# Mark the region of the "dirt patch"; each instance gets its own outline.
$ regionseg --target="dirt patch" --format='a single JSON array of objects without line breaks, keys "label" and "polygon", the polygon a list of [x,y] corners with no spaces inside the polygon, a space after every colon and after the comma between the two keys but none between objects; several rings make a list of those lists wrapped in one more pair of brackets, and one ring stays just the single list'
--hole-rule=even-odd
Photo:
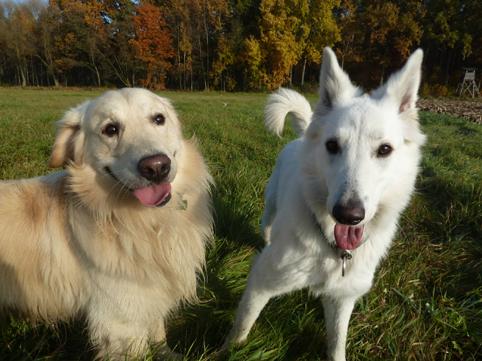
[{"label": "dirt patch", "polygon": [[463,99],[463,100],[443,98],[428,98],[424,99],[420,99],[417,104],[420,110],[438,113],[444,113],[459,117],[465,118],[478,124],[482,124],[482,98],[476,98],[472,100]]}]

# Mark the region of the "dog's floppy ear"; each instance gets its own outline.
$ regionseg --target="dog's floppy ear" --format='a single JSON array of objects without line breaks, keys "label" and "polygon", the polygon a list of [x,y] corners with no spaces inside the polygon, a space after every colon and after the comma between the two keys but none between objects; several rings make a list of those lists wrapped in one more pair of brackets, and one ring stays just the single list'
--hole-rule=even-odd
[{"label": "dog's floppy ear", "polygon": [[423,57],[423,52],[421,49],[417,49],[409,58],[403,68],[392,75],[385,84],[373,92],[372,97],[377,99],[388,98],[396,102],[400,114],[413,109],[416,109],[416,102],[418,98],[418,94],[421,78],[421,68]]},{"label": "dog's floppy ear", "polygon": [[325,47],[323,53],[323,60],[320,73],[320,85],[319,92],[320,100],[317,109],[320,113],[325,113],[331,109],[334,106],[359,94],[359,89],[352,84],[347,74],[343,71],[338,62],[335,54],[329,47]]},{"label": "dog's floppy ear", "polygon": [[49,166],[53,168],[60,167],[67,163],[69,161],[79,161],[82,145],[82,141],[83,137],[80,133],[81,123],[90,101],[86,101],[78,106],[66,112],[62,119],[57,122],[57,130],[56,137],[49,162]]}]

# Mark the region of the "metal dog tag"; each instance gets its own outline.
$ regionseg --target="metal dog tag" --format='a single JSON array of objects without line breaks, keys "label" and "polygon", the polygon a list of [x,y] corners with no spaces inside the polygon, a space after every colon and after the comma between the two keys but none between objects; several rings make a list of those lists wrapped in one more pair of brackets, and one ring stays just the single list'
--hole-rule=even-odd
[{"label": "metal dog tag", "polygon": [[346,265],[346,261],[352,259],[352,255],[350,251],[348,250],[343,250],[341,256],[340,255],[342,262],[342,277],[346,276],[345,275]]},{"label": "metal dog tag", "polygon": [[185,199],[184,198],[182,194],[178,193],[177,193],[179,197],[178,206],[177,204],[179,210],[186,210],[188,206],[188,201]]}]

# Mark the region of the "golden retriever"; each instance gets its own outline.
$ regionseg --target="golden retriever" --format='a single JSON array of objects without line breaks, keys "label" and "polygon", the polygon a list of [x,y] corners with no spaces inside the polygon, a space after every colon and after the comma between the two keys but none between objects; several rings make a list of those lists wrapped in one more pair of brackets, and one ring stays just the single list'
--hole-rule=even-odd
[{"label": "golden retriever", "polygon": [[68,111],[60,121],[50,161],[52,167],[65,166],[65,171],[31,179],[0,182],[0,307],[17,309],[30,317],[50,322],[82,314],[86,318],[91,341],[98,350],[98,357],[115,359],[144,355],[150,342],[159,343],[165,341],[165,318],[180,302],[195,299],[197,272],[202,270],[205,257],[205,244],[212,234],[212,217],[210,197],[211,175],[193,140],[183,139],[179,120],[170,102],[144,89],[127,88],[107,92]]}]

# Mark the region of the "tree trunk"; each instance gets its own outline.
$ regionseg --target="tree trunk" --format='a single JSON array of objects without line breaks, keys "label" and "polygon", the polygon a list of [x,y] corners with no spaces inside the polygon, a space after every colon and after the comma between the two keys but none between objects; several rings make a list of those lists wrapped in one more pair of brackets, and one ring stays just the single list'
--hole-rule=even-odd
[{"label": "tree trunk", "polygon": [[187,80],[188,76],[187,72],[186,57],[186,53],[184,50],[183,55],[183,75],[182,73],[183,80],[183,84],[182,88],[183,90],[187,89]]},{"label": "tree trunk", "polygon": [[209,39],[209,32],[206,15],[208,11],[207,6],[207,0],[205,3],[205,7],[203,16],[204,22],[204,27],[206,39],[206,60],[205,77],[205,81],[204,79],[205,85],[205,90],[209,90]]},{"label": "tree trunk", "polygon": [[184,88],[183,87],[182,85],[183,79],[181,65],[180,43],[180,26],[177,26],[177,35],[176,33],[177,47],[176,52],[177,68],[178,86],[180,90]]},{"label": "tree trunk", "polygon": [[23,86],[21,87],[26,87],[27,83],[26,76],[24,72],[24,70],[21,65],[18,66],[19,80],[19,85]]},{"label": "tree trunk", "polygon": [[452,49],[448,49],[448,54],[446,59],[447,59],[446,63],[444,79],[444,85],[447,86],[447,83],[448,85],[450,74],[449,76],[450,71],[450,67],[452,58],[452,53],[453,55]]},{"label": "tree trunk", "polygon": [[100,73],[97,66],[94,66],[97,82],[97,86],[100,87],[102,86],[101,80]]},{"label": "tree trunk", "polygon": [[301,86],[302,90],[304,88],[305,78],[305,73],[306,69],[307,59],[305,58],[303,62],[302,70],[301,81]]},{"label": "tree trunk", "polygon": [[[199,51],[199,55],[201,66],[201,70],[203,78],[204,85],[206,88],[206,75],[204,67],[204,62],[202,56],[202,44],[201,35],[198,36]],[[191,82],[192,80],[192,68],[191,70]]]},{"label": "tree trunk", "polygon": [[98,87],[101,87],[101,79],[99,70],[96,64],[95,57],[95,49],[92,48],[92,46],[89,50],[89,57],[91,66],[95,76],[96,82]]},{"label": "tree trunk", "polygon": [[193,72],[192,67],[191,65],[190,74],[190,89],[192,93],[193,90]]}]

